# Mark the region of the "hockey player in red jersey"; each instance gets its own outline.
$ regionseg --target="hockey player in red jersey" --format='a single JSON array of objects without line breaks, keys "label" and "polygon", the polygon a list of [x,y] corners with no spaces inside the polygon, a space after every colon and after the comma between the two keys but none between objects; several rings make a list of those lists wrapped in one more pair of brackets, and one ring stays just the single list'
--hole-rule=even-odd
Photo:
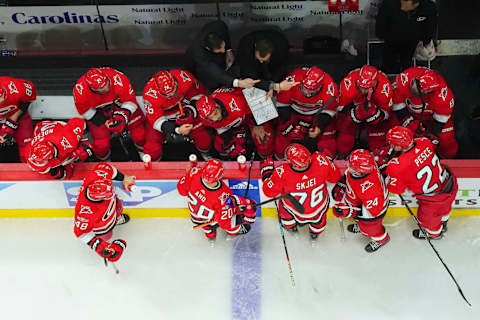
[{"label": "hockey player in red jersey", "polygon": [[73,118],[66,123],[61,121],[42,121],[35,126],[34,132],[34,136],[29,146],[27,163],[32,170],[42,174],[49,174],[56,179],[62,179],[69,178],[73,172],[74,163],[80,161],[84,161],[93,155],[92,146],[84,136],[86,125],[85,120],[80,118]]},{"label": "hockey player in red jersey", "polygon": [[115,226],[127,223],[130,219],[128,215],[122,213],[123,209],[121,201],[115,194],[113,180],[122,182],[123,189],[131,190],[135,183],[135,176],[124,175],[113,166],[104,162],[100,162],[88,173],[80,188],[75,210],[74,232],[75,236],[88,245],[98,254],[102,257],[112,262],[119,260],[126,248],[126,240],[118,239],[108,242],[111,238]]},{"label": "hockey player in red jersey", "polygon": [[[396,194],[402,194],[408,188],[414,195],[418,202],[417,218],[421,226],[427,231],[427,236],[433,239],[441,239],[447,230],[447,224],[452,206],[458,191],[457,179],[450,171],[447,166],[441,163],[434,150],[434,146],[429,139],[423,137],[415,138],[413,132],[408,128],[400,126],[395,126],[387,133],[387,141],[399,155],[390,160],[386,169],[389,191]],[[414,229],[412,235],[417,238],[425,240],[425,235],[418,229]]]},{"label": "hockey player in red jersey", "polygon": [[33,134],[33,123],[28,111],[29,106],[36,98],[36,90],[32,82],[25,80],[5,76],[0,78],[0,147],[5,144],[10,144],[14,141],[18,144],[19,157],[22,162],[26,162],[27,154],[27,148]]},{"label": "hockey player in red jersey", "polygon": [[[97,157],[102,160],[107,159],[110,155],[110,137],[111,133],[119,135],[126,130],[128,130],[132,139],[138,148],[143,148],[146,139],[150,137],[153,132],[153,128],[149,125],[144,124],[145,117],[142,111],[137,104],[136,97],[128,78],[122,73],[112,68],[95,68],[91,69],[76,82],[73,91],[74,100],[77,111],[81,116],[87,120],[87,124],[93,141],[93,149]],[[149,153],[148,149],[143,152]]]},{"label": "hockey player in red jersey", "polygon": [[233,236],[248,233],[251,227],[250,224],[254,222],[256,217],[256,211],[254,207],[255,202],[253,200],[234,195],[231,190],[222,179],[224,174],[224,168],[220,161],[213,159],[207,162],[203,167],[195,166],[189,169],[186,175],[180,179],[177,185],[177,189],[180,195],[187,197],[188,205],[192,221],[196,226],[211,221],[213,222],[203,227],[206,237],[211,240],[215,239],[217,234],[216,229],[219,227],[227,232],[228,235]]},{"label": "hockey player in red jersey", "polygon": [[143,100],[146,111],[147,119],[155,130],[153,142],[155,143],[151,156],[153,160],[161,158],[162,152],[162,144],[165,140],[168,143],[185,142],[192,138],[195,146],[201,154],[207,154],[211,146],[211,137],[208,131],[201,123],[197,115],[197,111],[195,107],[195,103],[201,96],[206,94],[206,90],[189,71],[176,69],[168,71],[164,70],[157,73],[148,81],[143,93]]},{"label": "hockey player in red jersey", "polygon": [[438,145],[438,154],[445,158],[453,158],[458,150],[458,144],[455,137],[454,125],[452,115],[455,103],[453,93],[441,75],[435,71],[421,67],[411,67],[398,75],[395,80],[392,109],[401,126],[406,126],[415,132],[428,138],[436,145]]},{"label": "hockey player in red jersey", "polygon": [[336,143],[335,116],[338,103],[338,89],[331,76],[326,73],[317,67],[304,67],[296,69],[286,76],[286,80],[300,82],[300,85],[294,86],[288,90],[279,92],[277,96],[277,104],[279,115],[276,131],[275,146],[275,156],[279,159],[283,159],[285,155],[285,149],[293,142],[302,142],[308,140],[307,144],[312,144],[319,150],[332,158],[336,155]]},{"label": "hockey player in red jersey", "polygon": [[274,130],[271,121],[265,123],[260,126],[256,125],[247,102],[240,89],[222,88],[215,90],[211,95],[201,97],[197,103],[197,109],[203,125],[214,128],[216,131],[214,142],[214,146],[218,153],[226,159],[234,159],[239,155],[246,155],[247,141],[250,133],[255,145],[259,156],[266,158],[273,155],[274,141]]},{"label": "hockey player in red jersey", "polygon": [[263,162],[261,170],[263,183],[263,191],[266,196],[271,197],[289,193],[297,199],[305,208],[305,212],[302,214],[296,211],[292,204],[287,200],[283,199],[279,202],[278,211],[283,227],[294,232],[297,231],[297,224],[309,224],[309,231],[312,239],[316,239],[319,234],[323,232],[326,226],[326,215],[329,205],[329,195],[327,189],[326,182],[335,183],[339,180],[341,176],[340,172],[333,162],[324,154],[316,152],[312,155],[306,147],[295,143],[286,148],[286,157],[289,163],[282,164],[276,167],[273,166],[273,161],[267,161]]},{"label": "hockey player in red jersey", "polygon": [[349,154],[348,169],[340,182],[338,182],[332,190],[332,197],[337,202],[333,208],[333,212],[336,217],[343,218],[353,218],[357,223],[348,225],[347,230],[353,233],[361,233],[365,236],[371,238],[370,242],[366,245],[365,250],[370,253],[376,251],[390,240],[389,236],[382,223],[388,208],[388,199],[389,193],[384,180],[376,164],[373,156],[369,151],[362,149],[356,149]]},{"label": "hockey player in red jersey", "polygon": [[345,157],[351,150],[354,144],[357,130],[364,127],[366,131],[368,145],[370,150],[376,154],[386,145],[385,140],[386,133],[391,126],[390,116],[392,104],[392,97],[393,93],[391,84],[387,77],[384,73],[369,65],[366,65],[361,68],[352,71],[341,81],[337,120],[337,149],[341,157]]}]

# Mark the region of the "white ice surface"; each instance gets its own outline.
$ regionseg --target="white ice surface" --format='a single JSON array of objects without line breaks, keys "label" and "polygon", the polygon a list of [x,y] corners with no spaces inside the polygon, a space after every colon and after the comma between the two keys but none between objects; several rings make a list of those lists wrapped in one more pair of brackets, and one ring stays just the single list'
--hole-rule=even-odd
[{"label": "white ice surface", "polygon": [[241,251],[261,241],[261,252],[252,255],[252,259],[261,259],[262,263],[257,273],[247,272],[244,278],[245,282],[259,280],[259,292],[250,292],[261,297],[255,308],[248,307],[251,296],[234,297],[235,302],[245,308],[240,319],[406,319],[410,320],[421,319],[480,319],[480,217],[452,217],[447,236],[434,244],[456,278],[473,307],[469,307],[462,299],[448,274],[427,243],[412,238],[413,221],[405,218],[385,221],[392,240],[375,254],[367,254],[363,248],[368,241],[361,236],[346,232],[346,241],[341,241],[337,219],[329,219],[327,230],[319,238],[315,247],[311,247],[307,228],[301,228],[298,237],[286,233],[286,239],[297,287],[292,288],[277,220],[269,218],[259,219],[254,231],[242,238],[226,241],[224,234],[220,233],[215,247],[211,248],[200,230],[192,231],[192,226],[188,219],[133,219],[129,224],[115,228],[114,238],[126,239],[129,247],[117,265],[121,272],[117,276],[111,266],[105,267],[103,261],[89,248],[74,238],[71,219],[0,219],[0,244],[1,248],[0,269],[0,319],[63,319],[100,319],[239,319],[238,313],[232,312],[232,275],[233,247]]}]

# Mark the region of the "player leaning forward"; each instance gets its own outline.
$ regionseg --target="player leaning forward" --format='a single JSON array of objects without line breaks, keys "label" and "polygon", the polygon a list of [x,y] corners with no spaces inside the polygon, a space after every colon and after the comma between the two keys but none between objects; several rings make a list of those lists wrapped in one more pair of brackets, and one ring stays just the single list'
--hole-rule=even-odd
[{"label": "player leaning forward", "polygon": [[80,188],[78,198],[75,209],[74,233],[80,240],[87,244],[102,257],[112,262],[118,261],[126,247],[126,241],[119,239],[113,240],[110,244],[108,241],[112,236],[114,226],[127,223],[130,219],[128,215],[122,213],[123,207],[121,200],[115,195],[113,181],[122,181],[122,187],[130,191],[135,182],[135,176],[124,175],[113,166],[104,162],[99,162],[88,174]]},{"label": "player leaning forward", "polygon": [[191,220],[194,224],[200,225],[210,221],[213,222],[204,226],[203,229],[206,237],[210,240],[216,239],[216,229],[219,227],[227,232],[228,235],[233,236],[248,233],[251,227],[250,224],[254,222],[256,218],[255,214],[254,201],[240,196],[233,195],[232,191],[225,183],[222,179],[224,174],[224,169],[222,163],[215,159],[211,159],[203,167],[197,166],[190,168],[185,176],[181,178],[177,184],[177,188],[180,195],[187,197]]},{"label": "player leaning forward", "polygon": [[357,223],[348,225],[347,230],[353,233],[362,233],[365,237],[370,237],[371,241],[366,245],[365,250],[370,253],[375,251],[388,242],[390,238],[382,222],[388,208],[388,190],[372,155],[368,150],[362,149],[357,149],[350,154],[348,162],[348,167],[343,178],[336,184],[332,191],[332,196],[335,201],[339,201],[333,208],[333,212],[336,217],[343,218],[353,218]]},{"label": "player leaning forward", "polygon": [[[458,190],[457,179],[445,165],[441,164],[433,145],[429,139],[422,137],[413,139],[414,134],[408,127],[394,126],[387,134],[387,141],[399,155],[390,160],[386,169],[389,178],[388,185],[389,191],[396,194],[401,194],[408,188],[414,195],[418,202],[417,218],[421,227],[427,232],[427,236],[432,239],[441,239],[447,230],[447,225],[452,205]],[[414,238],[426,239],[423,233],[419,228],[412,231]]]},{"label": "player leaning forward", "polygon": [[263,192],[269,197],[275,197],[281,194],[291,193],[300,203],[305,209],[305,213],[299,213],[288,200],[282,199],[279,203],[278,211],[283,227],[294,232],[297,231],[297,225],[309,224],[310,237],[315,240],[319,234],[323,232],[326,226],[326,213],[329,207],[329,197],[326,182],[335,183],[339,180],[341,176],[340,172],[333,162],[325,155],[319,152],[315,152],[312,156],[305,146],[295,143],[286,148],[286,157],[289,163],[282,164],[274,168],[273,161],[269,160],[265,161],[262,165]]}]

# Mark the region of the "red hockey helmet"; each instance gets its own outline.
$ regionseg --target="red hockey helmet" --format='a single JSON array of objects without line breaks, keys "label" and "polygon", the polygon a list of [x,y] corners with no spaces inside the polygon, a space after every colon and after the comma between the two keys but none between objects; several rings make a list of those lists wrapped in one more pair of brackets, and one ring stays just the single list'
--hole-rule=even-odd
[{"label": "red hockey helmet", "polygon": [[300,144],[295,143],[288,146],[285,152],[285,155],[290,164],[295,166],[296,167],[303,169],[307,168],[309,166],[311,159],[311,154],[309,150],[304,146]]},{"label": "red hockey helmet", "polygon": [[214,183],[218,181],[223,178],[224,174],[224,169],[222,163],[218,160],[214,159],[210,159],[203,168],[202,175],[202,179],[208,183]]},{"label": "red hockey helmet", "polygon": [[200,117],[205,120],[210,121],[212,121],[208,118],[214,113],[217,107],[215,100],[208,96],[203,96],[197,101],[196,105]]},{"label": "red hockey helmet", "polygon": [[349,171],[354,174],[361,175],[365,175],[370,173],[375,170],[376,166],[375,160],[371,153],[367,150],[363,149],[357,149],[352,151],[349,157],[348,164]]},{"label": "red hockey helmet", "polygon": [[301,83],[304,88],[310,91],[315,92],[319,91],[322,85],[323,80],[325,76],[325,72],[320,69],[319,68],[314,66],[309,69],[305,75],[305,76]]},{"label": "red hockey helmet", "polygon": [[424,70],[426,71],[421,74],[420,74],[415,78],[417,86],[417,89],[421,91],[424,95],[430,93],[435,90],[435,89],[440,87],[440,82],[437,75],[434,71],[430,70]]},{"label": "red hockey helmet", "polygon": [[87,186],[87,198],[98,201],[103,200],[108,200],[113,198],[114,194],[114,188],[112,180],[104,179],[100,179],[94,181]]},{"label": "red hockey helmet", "polygon": [[102,89],[109,85],[109,80],[107,75],[99,68],[93,68],[89,70],[88,71],[85,78],[87,84],[90,89],[97,91]]},{"label": "red hockey helmet", "polygon": [[414,134],[413,133],[409,128],[401,126],[393,126],[388,132],[386,138],[389,144],[394,147],[399,147],[403,149],[407,149],[412,145],[413,141]]},{"label": "red hockey helmet", "polygon": [[48,163],[48,161],[52,159],[55,155],[56,151],[54,145],[51,143],[47,141],[43,141],[37,143],[31,148],[29,157],[29,161],[38,166],[42,166]]},{"label": "red hockey helmet", "polygon": [[368,89],[373,89],[377,83],[377,79],[378,71],[375,67],[369,65],[365,65],[360,69],[359,74],[359,78],[357,81],[357,86],[361,88]]},{"label": "red hockey helmet", "polygon": [[176,80],[169,71],[163,70],[154,75],[154,82],[156,87],[158,91],[161,95],[169,97],[176,93],[177,87],[177,82]]}]

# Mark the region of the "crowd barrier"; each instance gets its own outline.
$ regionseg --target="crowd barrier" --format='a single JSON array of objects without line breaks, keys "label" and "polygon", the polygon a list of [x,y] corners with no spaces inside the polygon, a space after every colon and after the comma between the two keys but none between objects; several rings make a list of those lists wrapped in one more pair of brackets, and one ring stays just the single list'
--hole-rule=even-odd
[{"label": "crowd barrier", "polygon": [[[45,175],[40,175],[31,171],[25,164],[1,164],[0,169],[0,218],[44,218],[73,217],[76,198],[83,178],[90,169],[94,167],[96,163],[78,163],[71,179],[64,181],[56,181]],[[123,174],[134,175],[137,179],[137,190],[133,192],[123,190],[118,182],[117,193],[124,203],[125,211],[135,218],[172,217],[178,217],[185,218],[189,217],[185,199],[176,192],[176,185],[179,178],[184,175],[188,162],[153,162],[151,169],[146,169],[143,163],[135,162],[113,163]],[[444,160],[444,162],[459,179],[459,190],[453,207],[452,216],[459,216],[480,215],[480,160]],[[225,178],[234,193],[243,195],[247,186],[248,169],[241,170],[236,162],[224,162],[225,169]],[[253,162],[250,185],[248,196],[257,201],[263,201],[268,199],[261,190],[262,184],[260,177],[260,162]],[[405,217],[409,215],[397,195],[390,195],[390,206],[387,217]],[[269,207],[259,208],[256,215],[266,217],[274,217],[276,212],[272,203]],[[411,207],[416,207],[416,200],[407,192],[404,197]],[[343,171],[346,165],[345,161],[335,161]],[[332,216],[330,209],[327,215]]]}]

